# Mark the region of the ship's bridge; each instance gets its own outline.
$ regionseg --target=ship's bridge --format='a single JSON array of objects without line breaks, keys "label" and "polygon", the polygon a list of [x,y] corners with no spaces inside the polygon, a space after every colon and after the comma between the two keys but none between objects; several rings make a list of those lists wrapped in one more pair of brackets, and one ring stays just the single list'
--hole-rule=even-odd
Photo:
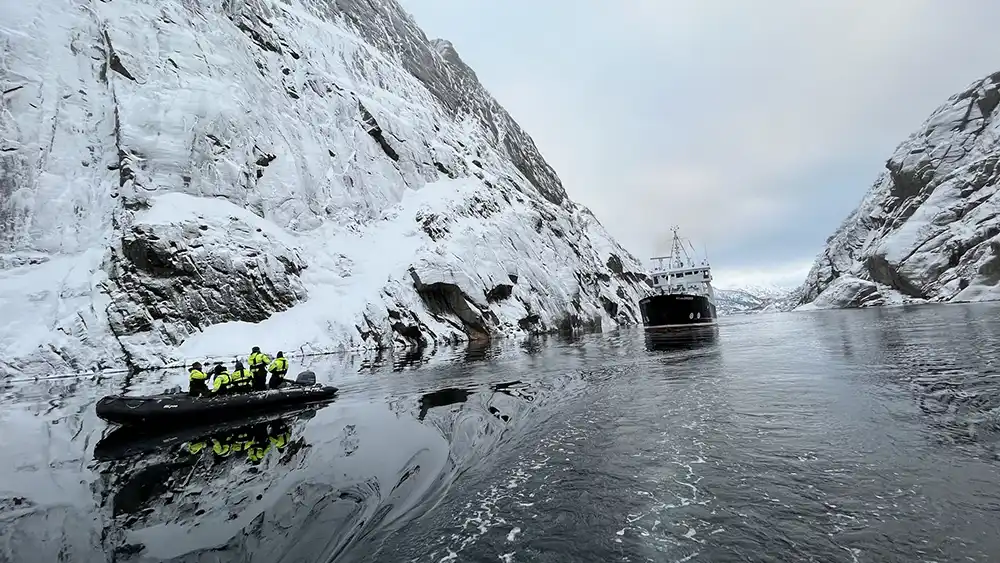
[{"label": "ship's bridge", "polygon": [[652,273],[654,285],[665,285],[690,284],[695,283],[697,284],[710,283],[712,280],[711,270],[709,266],[699,266],[699,267],[660,269],[654,270]]}]

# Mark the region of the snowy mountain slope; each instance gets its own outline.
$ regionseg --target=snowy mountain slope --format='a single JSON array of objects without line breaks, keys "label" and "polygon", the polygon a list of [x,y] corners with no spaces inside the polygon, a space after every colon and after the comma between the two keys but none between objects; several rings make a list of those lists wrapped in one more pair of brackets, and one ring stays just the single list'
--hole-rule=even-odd
[{"label": "snowy mountain slope", "polygon": [[908,302],[993,300],[1000,297],[1000,196],[997,191],[1000,175],[1000,72],[975,82],[934,111],[921,128],[900,144],[865,199],[832,236],[799,290],[798,302],[805,308],[856,307]]},{"label": "snowy mountain slope", "polygon": [[717,310],[720,316],[725,315],[767,312],[782,310],[786,299],[790,295],[792,290],[778,287],[751,285],[746,287],[732,288],[716,288],[715,293]]},{"label": "snowy mountain slope", "polygon": [[123,0],[80,5],[70,0],[28,0],[5,7],[0,72],[3,94],[0,127],[0,305],[9,321],[0,331],[0,360],[6,372],[149,366],[248,352],[250,346],[308,351],[440,341],[635,322],[638,295],[644,285],[639,263],[616,243],[588,210],[568,200],[559,180],[526,135],[486,91],[447,41],[429,41],[393,0],[168,0]]}]

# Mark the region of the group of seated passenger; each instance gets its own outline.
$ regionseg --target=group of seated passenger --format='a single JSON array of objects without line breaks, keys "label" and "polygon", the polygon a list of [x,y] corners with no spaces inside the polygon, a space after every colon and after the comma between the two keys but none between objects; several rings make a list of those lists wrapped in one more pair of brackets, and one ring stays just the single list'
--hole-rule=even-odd
[{"label": "group of seated passenger", "polygon": [[[235,360],[232,373],[228,371],[223,363],[217,362],[213,369],[207,374],[200,362],[194,362],[189,368],[189,394],[193,396],[209,396],[223,394],[243,393],[267,389],[269,387],[273,389],[280,387],[288,370],[288,362],[281,351],[277,352],[273,361],[255,345],[248,357],[249,370],[240,359]],[[268,372],[271,376],[270,381],[266,381]],[[208,387],[211,373],[211,389]]]}]

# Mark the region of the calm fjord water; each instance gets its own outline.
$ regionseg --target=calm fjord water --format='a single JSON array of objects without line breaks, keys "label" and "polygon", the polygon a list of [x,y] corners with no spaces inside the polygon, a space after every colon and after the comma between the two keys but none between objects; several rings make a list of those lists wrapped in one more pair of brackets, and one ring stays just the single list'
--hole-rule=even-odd
[{"label": "calm fjord water", "polygon": [[[1000,561],[1000,305],[982,304],[783,314],[724,318],[715,340],[650,340],[637,328],[567,340],[551,338],[393,358],[328,357],[314,360],[309,367],[341,389],[341,397],[325,408],[239,428],[213,429],[211,436],[176,436],[155,444],[117,439],[93,413],[95,398],[108,393],[157,391],[184,379],[182,374],[7,384],[2,390],[0,480],[0,561],[251,561],[255,562],[412,561],[859,561]],[[255,441],[270,446],[259,463],[231,445]]]}]

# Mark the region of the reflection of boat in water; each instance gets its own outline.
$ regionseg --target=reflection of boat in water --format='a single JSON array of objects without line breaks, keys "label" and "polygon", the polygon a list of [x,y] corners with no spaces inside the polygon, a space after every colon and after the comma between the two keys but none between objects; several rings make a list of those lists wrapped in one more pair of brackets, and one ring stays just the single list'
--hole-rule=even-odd
[{"label": "reflection of boat in water", "polygon": [[315,381],[315,373],[306,370],[293,382],[287,381],[280,388],[267,390],[207,397],[194,397],[184,393],[165,393],[157,395],[131,397],[118,395],[104,397],[98,401],[95,409],[98,416],[108,422],[146,427],[187,426],[194,424],[240,418],[326,401],[333,398],[337,392],[337,387],[318,385]]},{"label": "reflection of boat in water", "polygon": [[[671,252],[669,256],[652,258],[657,264],[650,273],[655,293],[643,297],[639,303],[643,324],[648,328],[697,326],[702,325],[714,325],[717,321],[717,313],[710,265],[704,259],[700,265],[694,264],[677,232],[674,227]],[[664,260],[668,261],[667,267],[661,266]]]},{"label": "reflection of boat in water", "polygon": [[662,328],[648,329],[644,331],[646,349],[650,351],[689,350],[705,347],[715,344],[718,339],[718,327],[713,325],[703,326],[695,326],[672,328]]},{"label": "reflection of boat in water", "polygon": [[243,487],[258,480],[256,487],[265,488],[273,479],[256,469],[272,455],[280,466],[290,464],[306,445],[302,439],[293,439],[297,421],[314,415],[316,407],[278,415],[260,416],[249,422],[223,424],[150,437],[126,427],[118,429],[95,446],[96,467],[100,476],[100,503],[109,513],[111,526],[106,526],[103,542],[119,556],[126,556],[137,547],[127,540],[129,531],[167,522],[186,526],[208,510],[217,510],[226,504],[225,488],[211,495],[218,483]]},{"label": "reflection of boat in water", "polygon": [[[292,429],[287,418],[280,418],[217,431],[211,434],[200,436],[169,449],[165,457],[138,468],[121,460],[116,464],[119,471],[114,471],[114,492],[112,496],[112,515],[137,514],[158,498],[172,493],[182,493],[200,466],[205,465],[203,457],[208,456],[208,466],[239,459],[254,465],[261,463],[266,455],[273,450],[280,455],[291,449],[296,452],[303,444],[291,442]],[[224,470],[239,472],[238,468],[230,467]]]},{"label": "reflection of boat in water", "polygon": [[180,446],[186,442],[196,442],[212,436],[241,431],[246,428],[264,425],[279,420],[310,418],[315,415],[317,407],[311,406],[293,410],[208,425],[201,425],[171,429],[124,426],[117,428],[100,440],[95,446],[93,454],[96,461],[105,461],[125,458]]}]

